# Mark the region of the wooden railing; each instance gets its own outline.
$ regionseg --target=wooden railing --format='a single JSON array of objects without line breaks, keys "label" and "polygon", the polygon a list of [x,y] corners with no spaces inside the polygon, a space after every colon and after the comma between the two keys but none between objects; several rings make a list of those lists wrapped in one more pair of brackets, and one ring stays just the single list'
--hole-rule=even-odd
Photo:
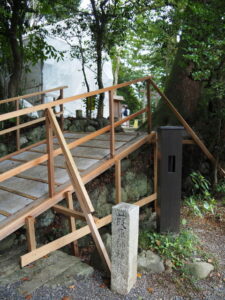
[{"label": "wooden railing", "polygon": [[[51,92],[51,91],[60,90],[60,96],[56,101],[18,110],[0,115],[0,122],[6,120],[13,118],[18,118],[21,116],[35,112],[42,111],[59,106],[61,107],[61,113],[63,110],[63,105],[76,100],[107,92],[109,93],[110,124],[107,126],[68,144],[69,149],[76,147],[110,130],[110,155],[112,159],[115,155],[115,128],[126,122],[131,120],[143,113],[147,113],[148,132],[150,133],[152,129],[151,99],[150,90],[151,85],[162,98],[184,127],[190,134],[193,139],[199,146],[210,160],[214,163],[215,159],[195,133],[164,94],[159,89],[150,76],[141,78],[109,87],[94,91],[62,99],[63,95],[63,89],[66,87],[61,87],[20,97],[10,98],[12,99],[2,100],[4,103],[12,101],[17,101],[22,98],[27,98],[35,95],[39,95]],[[134,84],[140,82],[146,82],[147,107],[127,117],[115,122],[114,118],[113,99],[113,93],[120,88]],[[62,153],[61,147],[53,151],[53,137],[52,130],[49,126],[46,116],[41,118],[0,131],[0,135],[29,126],[42,121],[46,120],[48,153],[32,160],[10,170],[0,174],[0,182],[1,182],[24,171],[48,160],[49,182],[49,194],[54,195],[54,179],[53,179],[54,158]],[[116,162],[116,170],[120,171],[120,162]],[[9,155],[0,159],[1,161],[10,156]],[[18,153],[24,151],[22,149],[16,152]]]},{"label": "wooden railing", "polygon": [[[49,194],[24,212],[17,216],[1,229],[0,236],[0,240],[16,230],[26,222],[30,238],[34,237],[34,218],[50,208],[52,208],[68,194],[77,191],[82,212],[77,212],[70,208],[66,209],[62,206],[56,206],[55,209],[68,216],[85,217],[88,225],[72,232],[48,244],[36,249],[36,244],[35,240],[28,239],[30,246],[30,253],[26,254],[21,257],[21,265],[24,266],[43,256],[72,242],[91,232],[101,253],[110,269],[110,262],[97,230],[111,222],[111,214],[101,219],[97,219],[92,216],[93,207],[84,185],[91,180],[111,167],[115,165],[116,202],[121,202],[121,160],[140,147],[144,144],[150,142],[154,143],[154,189],[153,194],[142,199],[134,204],[142,206],[154,201],[155,204],[157,200],[157,185],[158,152],[156,139],[157,139],[156,133],[152,129],[151,98],[150,87],[154,88],[194,140],[200,147],[210,160],[215,163],[214,158],[202,142],[165,95],[159,89],[150,76],[146,77],[98,90],[63,99],[63,87],[60,88],[60,97],[56,101],[14,111],[0,115],[0,122],[13,118],[17,118],[33,112],[42,111],[46,113],[41,119],[46,122],[46,140],[27,147],[0,159],[0,162],[17,154],[43,143],[47,143],[47,153],[37,158],[22,164],[12,169],[0,174],[0,182],[6,180],[42,163],[48,161],[48,178]],[[99,94],[109,92],[110,124],[98,130],[67,144],[53,112],[52,109],[59,105],[62,113],[64,104],[80,99]],[[69,150],[82,144],[106,132],[110,132],[110,157],[101,164],[90,170],[88,173],[80,175]],[[146,82],[147,106],[139,111],[118,121],[114,121],[113,92],[121,88],[138,82]],[[148,135],[142,137],[120,151],[115,151],[115,128],[120,125],[135,118],[143,113],[147,113]],[[64,154],[67,169],[71,179],[71,183],[64,185],[57,190],[55,189],[54,170],[54,158],[60,154]],[[60,147],[56,149],[53,148],[53,133],[55,131]],[[10,129],[16,130],[25,127],[24,124],[18,124]],[[0,134],[8,133],[7,129],[0,131]],[[8,101],[18,101],[18,99],[12,98]],[[20,99],[25,97],[17,97]]]},{"label": "wooden railing", "polygon": [[[18,112],[20,109],[20,101],[26,99],[38,96],[40,95],[41,99],[35,101],[37,102],[41,102],[43,105],[44,101],[44,96],[49,93],[57,91],[59,91],[59,97],[56,99],[62,99],[63,97],[63,90],[68,87],[66,86],[61,86],[59,87],[42,91],[28,94],[21,96],[10,98],[4,100],[0,100],[0,105],[5,104],[7,104],[13,102],[15,103],[15,112]],[[3,135],[11,132],[16,131],[16,149],[19,150],[20,148],[20,130],[23,128],[31,126],[42,122],[45,121],[45,117],[41,117],[31,121],[20,124],[20,116],[16,116],[16,126],[11,127],[0,131],[0,135]],[[61,123],[60,121],[60,124],[62,129],[63,123],[63,105],[64,104],[60,105],[60,112],[56,114],[60,116]]]},{"label": "wooden railing", "polygon": [[[42,111],[53,108],[53,109],[58,105],[61,109],[61,116],[63,111],[63,105],[76,100],[107,92],[109,93],[110,125],[100,129],[90,134],[68,144],[68,148],[71,149],[80,145],[106,132],[110,131],[110,154],[111,158],[115,157],[115,128],[123,124],[123,123],[131,120],[142,114],[147,112],[148,120],[148,125],[149,133],[151,130],[151,117],[150,94],[150,76],[137,79],[124,83],[98,90],[62,99],[63,95],[63,89],[66,87],[62,87],[41,92],[30,94],[25,96],[17,97],[5,100],[1,100],[5,103],[14,101],[18,101],[22,98],[27,98],[33,96],[39,95],[58,90],[60,90],[60,95],[58,99],[52,102],[42,104],[27,108],[20,109],[0,115],[0,122],[13,118],[19,119],[19,117],[32,113]],[[46,121],[46,140],[41,142],[47,142],[47,153],[37,158],[27,162],[1,174],[0,175],[0,182],[4,181],[46,161],[48,161],[48,170],[49,196],[51,197],[55,194],[54,173],[54,157],[55,157],[63,153],[61,148],[54,150],[53,147],[53,131],[50,123],[45,114],[44,117],[21,124],[17,124],[16,126],[0,131],[0,135],[8,133],[41,122]],[[137,83],[138,82],[146,82],[148,102],[147,107],[127,117],[115,122],[114,118],[113,95],[114,91],[126,86]],[[18,147],[17,152],[12,154],[14,155],[24,151]],[[0,159],[0,161],[10,157],[10,154]],[[63,120],[61,117],[61,129],[63,126]],[[119,163],[117,162],[117,167]]]}]

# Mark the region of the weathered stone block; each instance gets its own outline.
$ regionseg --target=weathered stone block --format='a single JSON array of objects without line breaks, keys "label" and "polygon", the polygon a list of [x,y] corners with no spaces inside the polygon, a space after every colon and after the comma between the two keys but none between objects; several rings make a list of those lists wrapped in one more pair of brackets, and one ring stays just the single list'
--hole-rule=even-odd
[{"label": "weathered stone block", "polygon": [[111,287],[112,291],[116,292],[123,295],[127,294],[136,282],[137,274],[137,260],[138,238],[139,216],[139,207],[131,204],[121,203],[113,207],[112,212],[112,260],[111,283]]}]

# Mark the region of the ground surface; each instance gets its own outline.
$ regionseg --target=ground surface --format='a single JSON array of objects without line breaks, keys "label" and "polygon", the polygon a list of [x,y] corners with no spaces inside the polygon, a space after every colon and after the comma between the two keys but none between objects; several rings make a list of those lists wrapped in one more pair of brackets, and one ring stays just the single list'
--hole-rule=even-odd
[{"label": "ground surface", "polygon": [[21,293],[24,283],[24,279],[15,282],[11,282],[4,286],[0,286],[0,299],[9,300],[32,299],[39,300],[43,299],[56,300],[70,300],[74,299],[78,300],[87,299],[114,299],[112,300],[123,299],[141,300],[148,299],[171,299],[175,300],[190,299],[201,299],[214,300],[225,299],[225,211],[222,207],[218,209],[220,216],[218,219],[208,217],[203,219],[191,216],[189,216],[184,212],[187,222],[187,226],[192,228],[194,232],[198,235],[202,243],[204,249],[209,253],[211,258],[216,265],[215,269],[207,279],[191,283],[185,282],[176,272],[157,274],[138,274],[137,282],[135,286],[127,296],[120,296],[111,292],[109,288],[109,281],[102,276],[97,270],[91,275],[87,277],[73,277],[70,271],[68,277],[64,277],[64,283],[57,281],[51,285],[44,285],[29,294]]}]

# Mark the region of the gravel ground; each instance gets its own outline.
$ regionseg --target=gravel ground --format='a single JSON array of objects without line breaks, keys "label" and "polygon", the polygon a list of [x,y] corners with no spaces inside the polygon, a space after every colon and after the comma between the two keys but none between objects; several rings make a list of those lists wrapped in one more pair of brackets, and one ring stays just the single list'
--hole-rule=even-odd
[{"label": "gravel ground", "polygon": [[68,286],[58,286],[53,289],[48,287],[44,286],[35,291],[32,295],[22,296],[17,290],[21,282],[10,284],[5,287],[0,287],[0,300],[18,300],[22,299],[45,300],[70,300],[74,299],[79,300],[99,299],[103,300],[108,299],[116,300],[123,299],[139,300],[150,299],[164,299],[177,300],[188,299],[225,300],[225,217],[222,221],[216,222],[213,220],[188,217],[188,224],[199,237],[203,245],[203,247],[207,252],[212,254],[212,259],[217,261],[217,265],[214,272],[212,272],[208,278],[197,282],[189,283],[185,281],[176,273],[148,274],[144,275],[140,274],[134,287],[127,296],[122,296],[112,293],[109,288],[109,281],[104,279],[104,275],[97,271],[95,271],[93,276],[89,277],[88,279],[74,278],[74,282]]}]

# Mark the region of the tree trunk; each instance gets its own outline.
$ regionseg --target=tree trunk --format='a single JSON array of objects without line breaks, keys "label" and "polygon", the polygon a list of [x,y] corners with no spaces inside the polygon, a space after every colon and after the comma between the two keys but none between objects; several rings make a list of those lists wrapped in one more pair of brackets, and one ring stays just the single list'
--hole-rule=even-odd
[{"label": "tree trunk", "polygon": [[[181,41],[178,47],[177,53],[172,67],[170,75],[167,81],[164,93],[171,101],[182,115],[188,122],[193,123],[198,102],[200,98],[202,85],[201,81],[195,81],[192,77],[192,73],[194,66],[192,62],[186,60],[184,57],[185,42]],[[156,115],[157,125],[172,125],[177,124],[176,118],[166,106],[162,100],[157,110]]]},{"label": "tree trunk", "polygon": [[[102,60],[102,53],[101,44],[102,43],[98,42],[97,47],[97,78],[98,88],[101,89],[104,87],[102,77],[102,71],[103,67]],[[98,105],[97,110],[98,108],[97,114],[97,118],[103,118],[104,105],[104,101],[105,95],[100,93],[98,101]]]},{"label": "tree trunk", "polygon": [[23,59],[22,48],[17,39],[16,34],[12,33],[12,34],[10,37],[10,43],[12,54],[12,65],[11,74],[8,87],[8,98],[13,97],[18,95],[19,91],[20,84],[22,73]]}]

